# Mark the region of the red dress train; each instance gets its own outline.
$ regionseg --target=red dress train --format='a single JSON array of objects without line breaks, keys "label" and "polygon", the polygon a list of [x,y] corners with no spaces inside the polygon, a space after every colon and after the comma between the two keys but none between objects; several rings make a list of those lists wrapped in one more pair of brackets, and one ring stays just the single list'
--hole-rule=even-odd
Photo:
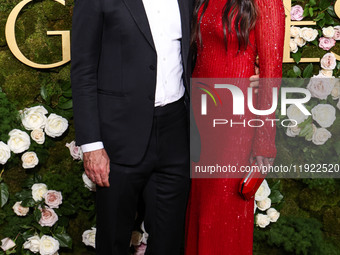
[{"label": "red dress train", "polygon": [[[196,66],[192,78],[248,78],[254,74],[256,56],[259,56],[260,78],[280,78],[282,74],[282,61],[284,38],[285,17],[282,0],[255,0],[258,10],[258,17],[255,28],[249,34],[249,45],[245,51],[238,52],[238,40],[235,31],[228,35],[228,47],[226,51],[223,33],[222,18],[222,11],[226,1],[216,0],[210,0],[201,23],[202,47],[198,46],[198,50]],[[238,193],[239,178],[220,179],[193,179],[187,212],[185,255],[243,255],[252,254],[254,218],[254,201],[244,201]],[[246,128],[226,129],[222,137],[218,137],[220,143],[224,143],[223,150],[219,152],[223,157],[225,161],[232,165],[249,165],[250,155],[256,156],[275,157],[276,153],[275,142],[275,129],[268,122],[262,128]],[[272,102],[272,83],[263,82],[258,94],[257,109],[269,109]],[[206,141],[211,138],[201,134],[202,144],[202,151],[201,158],[206,157],[212,149],[205,146]],[[246,111],[242,118],[255,118],[250,112]],[[275,114],[268,116],[255,117],[262,119],[267,118],[275,119]],[[228,104],[232,107],[232,100],[229,100]],[[245,92],[247,88],[240,88]],[[232,111],[225,114],[232,115]]]}]

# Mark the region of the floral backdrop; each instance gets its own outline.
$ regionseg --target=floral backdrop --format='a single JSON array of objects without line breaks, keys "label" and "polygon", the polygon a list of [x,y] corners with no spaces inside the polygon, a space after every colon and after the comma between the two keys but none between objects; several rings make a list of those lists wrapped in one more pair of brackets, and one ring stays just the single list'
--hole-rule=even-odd
[{"label": "floral backdrop", "polygon": [[[28,67],[15,58],[9,49],[5,37],[5,26],[9,13],[21,1],[17,0],[0,0],[0,235],[1,245],[0,254],[95,254],[95,216],[94,209],[95,187],[83,172],[81,151],[74,144],[74,132],[72,116],[72,98],[70,84],[70,64],[46,70]],[[277,138],[278,156],[275,164],[340,163],[340,83],[330,77],[338,78],[340,73],[340,63],[331,52],[340,53],[340,20],[334,11],[334,0],[292,0],[291,20],[316,21],[317,26],[291,26],[289,48],[295,63],[284,64],[283,77],[295,78],[293,86],[308,88],[313,96],[307,107],[313,114],[306,119],[294,106],[288,109],[288,118],[298,119],[298,127],[278,128]],[[340,182],[336,179],[269,179],[262,184],[255,198],[254,254],[340,254]],[[27,58],[38,63],[52,63],[60,60],[61,42],[60,37],[46,37],[46,31],[71,29],[71,22],[73,1],[66,1],[65,7],[52,0],[36,0],[23,7],[16,24],[16,38],[19,48]],[[142,254],[147,244],[147,237],[142,222],[138,221],[130,243],[136,250],[136,254]],[[320,57],[321,63],[300,63],[301,58]],[[288,79],[282,86],[292,86]],[[322,78],[309,80],[313,77]]]}]

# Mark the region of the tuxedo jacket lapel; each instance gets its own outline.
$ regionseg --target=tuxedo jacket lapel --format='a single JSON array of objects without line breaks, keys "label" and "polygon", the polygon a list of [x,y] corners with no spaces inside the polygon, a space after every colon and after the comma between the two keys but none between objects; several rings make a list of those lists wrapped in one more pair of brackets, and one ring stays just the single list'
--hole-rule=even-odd
[{"label": "tuxedo jacket lapel", "polygon": [[155,50],[155,46],[153,40],[151,31],[147,17],[142,0],[123,0],[123,1],[129,10],[131,14],[137,25],[147,40],[154,50]]}]

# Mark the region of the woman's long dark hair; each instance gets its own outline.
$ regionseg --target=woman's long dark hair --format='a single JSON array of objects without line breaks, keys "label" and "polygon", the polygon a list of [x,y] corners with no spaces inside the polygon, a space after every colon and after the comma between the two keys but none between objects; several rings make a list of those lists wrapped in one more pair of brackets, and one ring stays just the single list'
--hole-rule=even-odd
[{"label": "woman's long dark hair", "polygon": [[[237,35],[239,47],[238,51],[246,49],[249,43],[249,33],[255,26],[256,21],[257,17],[257,9],[254,0],[227,0],[227,1],[222,11],[222,20],[225,43],[226,50],[228,46],[227,33],[227,29],[229,33],[232,31],[232,27],[233,25]],[[202,40],[200,26],[202,19],[207,8],[210,0],[196,0],[196,3],[193,16],[192,30],[191,41],[191,45],[194,49],[197,47],[196,42],[202,45]],[[199,10],[203,4],[203,9],[202,14],[198,17]],[[235,18],[234,24],[232,24],[232,20]]]}]

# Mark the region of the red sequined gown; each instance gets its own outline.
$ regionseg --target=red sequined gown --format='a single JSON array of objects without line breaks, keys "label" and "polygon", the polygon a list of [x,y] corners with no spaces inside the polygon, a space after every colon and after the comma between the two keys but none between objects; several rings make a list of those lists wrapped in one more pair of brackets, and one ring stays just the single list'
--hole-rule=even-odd
[{"label": "red sequined gown", "polygon": [[[201,30],[203,47],[198,47],[198,53],[193,78],[248,78],[255,74],[255,64],[256,56],[259,56],[260,78],[280,78],[282,74],[282,61],[284,38],[285,17],[282,0],[255,0],[259,13],[255,28],[250,33],[249,40],[250,44],[245,51],[238,54],[238,42],[235,30],[228,38],[228,51],[225,47],[222,23],[222,11],[226,0],[210,0],[201,24]],[[186,231],[186,240],[185,255],[241,255],[252,254],[254,218],[254,201],[244,201],[238,193],[239,184],[241,179],[223,178],[213,179],[193,179],[187,212]],[[260,128],[245,128],[227,129],[219,139],[218,143],[225,143],[222,152],[225,161],[233,165],[249,165],[249,160],[251,153],[255,156],[276,157],[275,138],[275,128],[267,124]],[[263,82],[259,90],[257,102],[257,109],[269,109],[272,102],[271,96],[273,83]],[[207,138],[201,134],[202,144],[202,151],[201,158],[206,157],[212,151],[218,153],[211,148],[207,149],[205,145]],[[254,117],[250,112],[246,111],[244,117]],[[257,117],[275,119],[275,114],[268,116]],[[198,126],[200,130],[200,117],[195,113],[195,118],[198,117]],[[232,108],[232,100],[229,100],[230,108]]]}]

